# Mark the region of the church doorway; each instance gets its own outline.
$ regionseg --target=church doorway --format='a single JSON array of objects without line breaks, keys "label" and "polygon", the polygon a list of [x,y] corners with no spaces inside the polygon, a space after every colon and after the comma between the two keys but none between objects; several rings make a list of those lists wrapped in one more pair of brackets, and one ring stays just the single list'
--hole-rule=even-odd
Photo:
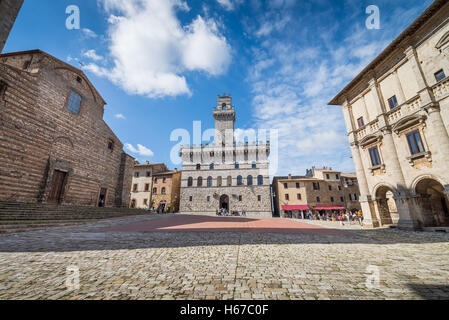
[{"label": "church doorway", "polygon": [[220,209],[227,209],[225,210],[229,211],[229,196],[226,195],[222,195],[220,198]]}]

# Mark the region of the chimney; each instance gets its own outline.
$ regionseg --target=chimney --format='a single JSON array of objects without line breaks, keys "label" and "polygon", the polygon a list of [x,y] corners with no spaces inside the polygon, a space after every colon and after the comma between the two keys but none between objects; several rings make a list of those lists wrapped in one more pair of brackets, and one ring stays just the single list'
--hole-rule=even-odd
[{"label": "chimney", "polygon": [[289,180],[293,179],[292,178],[292,174],[289,174],[288,177]]},{"label": "chimney", "polygon": [[146,165],[149,165],[151,163],[148,161],[146,161]]}]

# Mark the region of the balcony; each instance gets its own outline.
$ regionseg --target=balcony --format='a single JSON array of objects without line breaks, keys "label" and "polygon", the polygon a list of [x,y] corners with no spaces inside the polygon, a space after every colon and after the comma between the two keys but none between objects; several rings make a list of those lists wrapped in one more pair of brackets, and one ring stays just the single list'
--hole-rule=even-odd
[{"label": "balcony", "polygon": [[422,103],[420,96],[416,96],[405,103],[393,109],[386,113],[387,119],[389,124],[392,125],[396,123],[401,119],[414,113],[417,111],[419,111]]},{"label": "balcony", "polygon": [[378,131],[379,129],[379,124],[378,120],[376,120],[372,122],[361,128],[356,134],[357,140],[359,141],[361,140],[368,135],[372,134]]},{"label": "balcony", "polygon": [[437,100],[439,100],[448,95],[449,93],[449,77],[446,77],[446,78],[437,83],[436,85],[432,87],[432,90],[434,95]]}]

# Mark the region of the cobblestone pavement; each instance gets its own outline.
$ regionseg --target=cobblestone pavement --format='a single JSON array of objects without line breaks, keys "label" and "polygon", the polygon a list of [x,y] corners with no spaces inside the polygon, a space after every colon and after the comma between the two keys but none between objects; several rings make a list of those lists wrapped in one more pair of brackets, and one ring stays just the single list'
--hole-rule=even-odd
[{"label": "cobblestone pavement", "polygon": [[[203,232],[124,232],[102,231],[120,226],[141,223],[151,223],[156,219],[174,219],[173,216],[142,216],[98,222],[82,226],[58,228],[4,236],[0,236],[0,299],[312,299],[449,299],[449,235],[436,233],[418,233],[387,229],[375,230],[341,230],[336,234],[308,233]],[[66,280],[75,274],[67,268],[73,266],[79,268],[79,289],[68,290]],[[367,281],[367,269],[375,272],[377,267],[380,277],[379,286],[373,281]]]}]

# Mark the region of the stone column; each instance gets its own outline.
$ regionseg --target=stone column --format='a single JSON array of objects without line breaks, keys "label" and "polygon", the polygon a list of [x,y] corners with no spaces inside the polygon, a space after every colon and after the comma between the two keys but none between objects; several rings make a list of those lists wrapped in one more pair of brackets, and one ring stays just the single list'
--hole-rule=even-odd
[{"label": "stone column", "polygon": [[394,195],[394,199],[399,213],[399,218],[398,227],[402,229],[414,229],[414,216],[412,202],[409,192],[408,192],[404,176],[398,156],[396,146],[395,146],[391,130],[385,126],[382,130],[383,134],[383,141],[384,149],[383,156],[387,171],[390,176],[391,181],[393,181],[394,185],[397,189]]},{"label": "stone column", "polygon": [[351,145],[351,150],[353,157],[357,177],[360,191],[360,201],[362,209],[364,216],[364,225],[368,227],[379,227],[379,222],[369,190],[366,174],[361,157],[359,147],[357,143],[353,142]]},{"label": "stone column", "polygon": [[439,104],[435,103],[431,103],[424,107],[428,115],[427,124],[427,130],[426,139],[429,146],[429,150],[432,154],[432,159],[441,165],[445,164],[449,158],[449,137],[448,133],[441,116]]}]

